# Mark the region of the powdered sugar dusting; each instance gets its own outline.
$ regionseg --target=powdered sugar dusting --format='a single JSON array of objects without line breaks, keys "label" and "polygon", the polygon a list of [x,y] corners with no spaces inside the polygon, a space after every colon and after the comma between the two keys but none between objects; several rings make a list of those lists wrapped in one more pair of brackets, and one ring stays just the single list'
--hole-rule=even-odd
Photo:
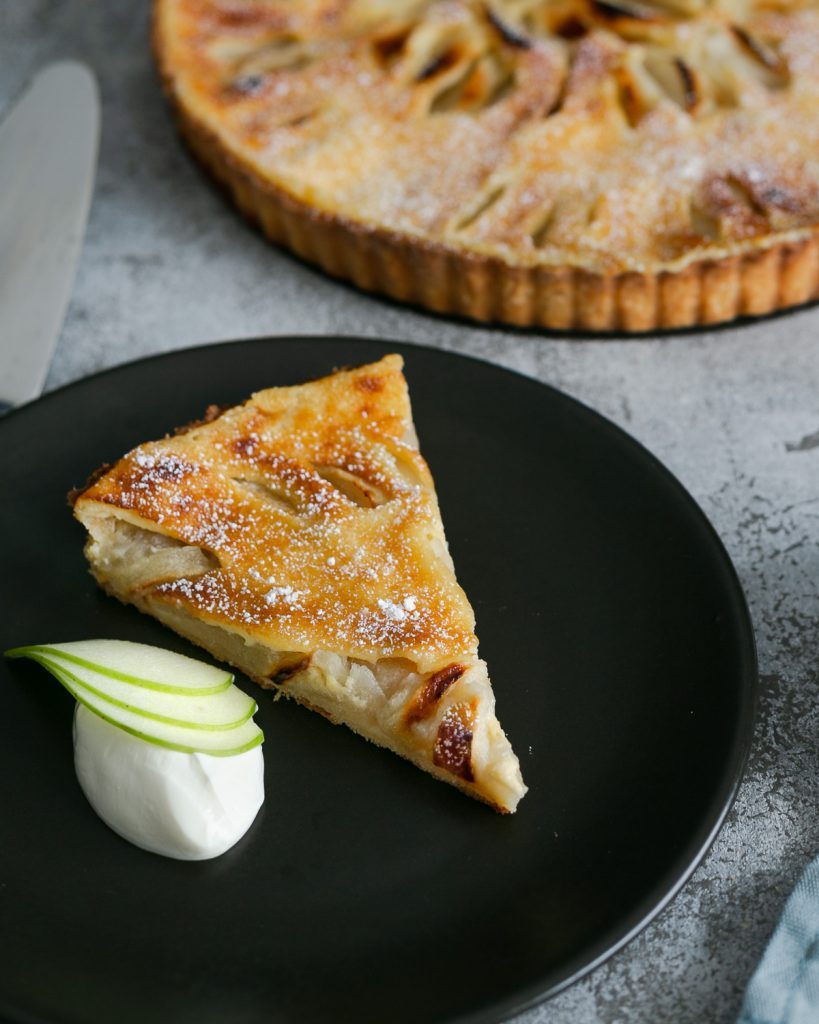
[{"label": "powdered sugar dusting", "polygon": [[[328,4],[283,6],[303,9],[297,36],[318,44],[301,65],[271,67],[268,37],[258,41],[266,85],[251,97],[237,89],[242,117],[225,116],[224,82],[237,71],[232,50],[216,60],[208,79],[185,40],[176,55],[177,73],[195,75],[199,115],[274,186],[295,188],[309,204],[320,193],[331,214],[354,224],[381,225],[406,236],[523,266],[577,266],[602,272],[649,269],[679,259],[694,260],[734,242],[816,225],[819,17],[814,0],[696,0],[686,3],[651,0],[625,5],[537,0],[449,0],[445,3],[353,5],[336,0]],[[713,238],[696,213],[711,176],[743,180],[755,166],[763,167],[770,184],[737,204],[755,211],[761,223],[750,236],[747,219],[721,209]],[[194,44],[218,52],[223,23],[200,12]],[[377,57],[390,34],[391,6],[407,17],[407,38],[396,38],[388,60]]]},{"label": "powdered sugar dusting", "polygon": [[299,603],[303,593],[288,585],[283,586],[274,586],[264,594],[264,600],[269,604],[274,605],[281,604],[286,605],[292,608],[297,608],[301,607]]},{"label": "powdered sugar dusting", "polygon": [[[388,402],[368,389],[354,401],[367,407],[366,429],[358,407],[332,410],[317,421],[302,414],[295,430],[295,414],[278,402],[275,388],[196,431],[138,448],[86,494],[129,510],[170,537],[207,551],[217,566],[199,577],[160,581],[153,594],[216,623],[239,625],[248,636],[285,650],[328,649],[362,658],[405,657],[434,666],[444,657],[466,654],[476,649],[471,611],[446,562],[437,553],[445,545],[434,498],[418,453],[402,442],[411,425]],[[374,508],[355,501],[336,485],[326,467],[338,467],[380,498]],[[290,401],[297,401],[299,388],[286,389]]]},{"label": "powdered sugar dusting", "polygon": [[388,599],[378,598],[377,605],[379,610],[387,620],[395,622],[403,622],[410,616],[417,616],[420,614],[416,611],[417,605],[417,600],[414,596],[410,596],[403,599],[400,603],[396,603]]}]

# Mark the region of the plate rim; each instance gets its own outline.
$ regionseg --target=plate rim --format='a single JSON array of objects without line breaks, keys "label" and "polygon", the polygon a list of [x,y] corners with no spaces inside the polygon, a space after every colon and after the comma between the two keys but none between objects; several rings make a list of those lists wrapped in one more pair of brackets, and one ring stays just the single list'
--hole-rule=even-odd
[{"label": "plate rim", "polygon": [[[570,961],[565,977],[556,982],[544,977],[518,988],[490,1005],[446,1019],[449,1024],[499,1024],[559,995],[617,955],[665,911],[700,867],[721,831],[737,797],[744,776],[753,741],[759,700],[759,664],[755,633],[746,595],[736,568],[719,533],[694,496],[657,455],[616,422],[583,401],[552,384],[482,356],[405,339],[345,334],[291,332],[216,340],[148,354],[108,366],[69,381],[0,415],[0,436],[6,423],[70,391],[98,383],[106,378],[148,364],[179,358],[192,358],[212,350],[228,350],[234,347],[270,346],[280,342],[362,344],[382,351],[384,355],[391,351],[419,350],[435,358],[473,363],[516,380],[534,391],[547,390],[554,400],[587,416],[631,453],[643,459],[694,516],[710,540],[730,590],[739,640],[736,651],[738,676],[742,679],[742,698],[732,746],[727,752],[715,794],[703,818],[703,826],[693,833],[660,883],[611,930],[622,934],[612,942],[604,938],[605,948],[590,960],[578,955]],[[24,1009],[6,1005],[0,1012],[12,1011],[21,1022],[26,1019]]]}]

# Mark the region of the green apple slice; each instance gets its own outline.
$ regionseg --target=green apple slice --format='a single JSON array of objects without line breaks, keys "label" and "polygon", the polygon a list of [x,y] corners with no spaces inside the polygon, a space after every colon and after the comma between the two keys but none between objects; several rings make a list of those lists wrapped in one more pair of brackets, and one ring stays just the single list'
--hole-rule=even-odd
[{"label": "green apple slice", "polygon": [[67,662],[105,674],[115,679],[162,692],[204,695],[227,689],[233,681],[233,675],[225,670],[170,651],[129,641],[102,639],[20,647],[5,652],[7,657],[23,657],[39,654],[52,658],[60,658]]},{"label": "green apple slice", "polygon": [[228,729],[240,725],[252,716],[257,709],[255,701],[235,685],[211,694],[205,695],[159,691],[123,681],[78,664],[32,651],[28,656],[56,675],[61,672],[70,680],[109,702],[125,710],[169,724],[201,729]]},{"label": "green apple slice", "polygon": [[231,729],[220,729],[206,730],[168,724],[125,709],[94,693],[75,681],[59,668],[50,666],[52,673],[78,701],[110,723],[139,738],[156,745],[186,753],[204,753],[217,756],[229,756],[239,754],[260,744],[264,738],[261,730],[251,718]]}]

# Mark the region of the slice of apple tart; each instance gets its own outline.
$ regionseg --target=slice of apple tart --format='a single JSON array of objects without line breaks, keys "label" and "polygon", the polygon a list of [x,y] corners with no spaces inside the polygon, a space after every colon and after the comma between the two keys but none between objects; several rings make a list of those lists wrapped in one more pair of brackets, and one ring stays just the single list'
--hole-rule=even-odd
[{"label": "slice of apple tart", "polygon": [[819,281],[819,5],[816,0],[293,0],[155,0],[154,50],[183,134],[198,156],[270,238],[356,285],[444,312],[548,328],[637,331],[711,323],[792,306],[817,297]]},{"label": "slice of apple tart", "polygon": [[495,716],[495,702],[485,663],[478,657],[472,607],[455,579],[430,472],[419,452],[400,357],[392,355],[374,364],[295,387],[272,388],[173,437],[139,446],[74,497],[74,512],[90,533],[86,550],[93,574],[109,593],[153,616],[265,686],[292,697],[505,813],[513,811],[525,791],[517,759]]}]

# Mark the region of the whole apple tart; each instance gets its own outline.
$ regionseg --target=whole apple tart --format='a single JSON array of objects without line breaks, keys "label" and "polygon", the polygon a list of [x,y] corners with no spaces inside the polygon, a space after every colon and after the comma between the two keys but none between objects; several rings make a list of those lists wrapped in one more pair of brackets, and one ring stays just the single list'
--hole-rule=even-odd
[{"label": "whole apple tart", "polygon": [[233,0],[154,0],[154,45],[161,73],[184,135],[194,152],[273,241],[357,286],[448,314],[556,329],[641,331],[713,323],[802,304],[819,296],[819,0]]}]

